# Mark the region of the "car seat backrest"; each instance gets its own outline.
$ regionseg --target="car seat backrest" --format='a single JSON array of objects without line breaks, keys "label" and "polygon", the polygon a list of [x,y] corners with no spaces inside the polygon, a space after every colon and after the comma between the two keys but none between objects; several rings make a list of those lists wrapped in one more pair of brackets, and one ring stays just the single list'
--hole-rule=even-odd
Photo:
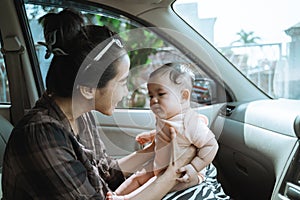
[{"label": "car seat backrest", "polygon": [[10,122],[0,115],[0,172],[2,172],[2,169],[3,157],[6,145],[11,132],[13,128],[13,126]]},{"label": "car seat backrest", "polygon": [[9,137],[11,132],[12,132],[13,126],[10,122],[0,115],[0,198],[2,198],[2,187],[1,183],[2,173],[3,159],[4,153],[6,146]]}]

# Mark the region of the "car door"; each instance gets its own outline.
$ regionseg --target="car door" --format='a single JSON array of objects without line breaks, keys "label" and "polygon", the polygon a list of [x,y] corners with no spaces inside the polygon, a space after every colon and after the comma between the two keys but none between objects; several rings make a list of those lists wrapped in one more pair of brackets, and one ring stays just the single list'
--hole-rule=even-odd
[{"label": "car door", "polygon": [[[299,143],[298,134],[299,136],[298,128],[299,124],[296,120],[299,115],[299,104],[297,101],[285,100],[262,100],[248,103],[229,103],[223,109],[217,120],[224,121],[224,126],[219,140],[220,148],[216,160],[218,164],[220,172],[225,180],[230,180],[229,184],[225,182],[224,186],[229,193],[239,199],[284,199],[286,182],[292,182],[295,188],[297,184],[298,178],[290,176],[295,173],[294,165],[298,156]],[[290,175],[285,172],[290,168]]]}]

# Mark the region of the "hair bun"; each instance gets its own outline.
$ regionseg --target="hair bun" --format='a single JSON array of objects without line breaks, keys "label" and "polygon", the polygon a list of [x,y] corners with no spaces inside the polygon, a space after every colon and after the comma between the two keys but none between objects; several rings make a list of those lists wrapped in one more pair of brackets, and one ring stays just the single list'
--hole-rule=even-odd
[{"label": "hair bun", "polygon": [[[52,49],[56,48],[60,48],[64,51],[68,52],[68,50],[72,45],[72,41],[81,31],[84,24],[84,21],[82,15],[78,12],[72,9],[67,8],[60,12],[56,14],[57,13],[49,13],[43,16],[39,19],[39,21],[42,25],[44,29],[44,33],[45,41],[47,45],[52,45]],[[55,34],[56,40],[54,44],[52,44],[53,42],[52,37],[53,39],[53,34]]]}]

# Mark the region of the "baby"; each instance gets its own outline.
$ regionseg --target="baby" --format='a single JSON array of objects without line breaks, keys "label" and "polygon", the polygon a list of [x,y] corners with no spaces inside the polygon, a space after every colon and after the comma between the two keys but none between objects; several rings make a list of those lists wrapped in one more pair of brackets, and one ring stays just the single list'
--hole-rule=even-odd
[{"label": "baby", "polygon": [[[183,177],[178,179],[181,182],[189,182],[188,167],[192,167],[199,173],[199,183],[203,177],[200,172],[204,168],[213,161],[218,149],[218,145],[214,135],[207,126],[207,118],[192,110],[190,106],[190,98],[193,85],[193,75],[186,64],[170,63],[164,65],[151,73],[147,84],[150,101],[150,107],[156,117],[156,130],[146,134],[142,134],[137,137],[137,141],[142,144],[153,140],[155,154],[152,166],[152,170],[147,170],[147,172],[135,174],[130,177],[113,193],[108,193],[107,199],[131,199],[138,192],[147,186],[146,182],[162,173],[172,160],[184,155],[185,149],[193,145],[197,150],[197,154],[188,166],[185,166],[186,173]],[[176,133],[176,139],[170,143],[170,127],[174,128]],[[171,150],[174,149],[174,141],[176,144],[175,152]],[[180,188],[177,184],[173,190]]]}]

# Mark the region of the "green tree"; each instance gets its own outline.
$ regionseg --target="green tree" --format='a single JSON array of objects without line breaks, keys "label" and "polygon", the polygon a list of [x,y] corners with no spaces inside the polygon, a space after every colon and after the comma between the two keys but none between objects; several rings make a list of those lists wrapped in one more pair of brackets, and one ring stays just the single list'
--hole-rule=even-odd
[{"label": "green tree", "polygon": [[262,39],[259,37],[254,35],[254,32],[252,31],[247,32],[242,29],[241,30],[241,31],[236,33],[239,37],[239,39],[231,43],[232,44],[238,43],[238,44],[242,45],[253,44],[257,44],[257,42],[255,41]]}]

